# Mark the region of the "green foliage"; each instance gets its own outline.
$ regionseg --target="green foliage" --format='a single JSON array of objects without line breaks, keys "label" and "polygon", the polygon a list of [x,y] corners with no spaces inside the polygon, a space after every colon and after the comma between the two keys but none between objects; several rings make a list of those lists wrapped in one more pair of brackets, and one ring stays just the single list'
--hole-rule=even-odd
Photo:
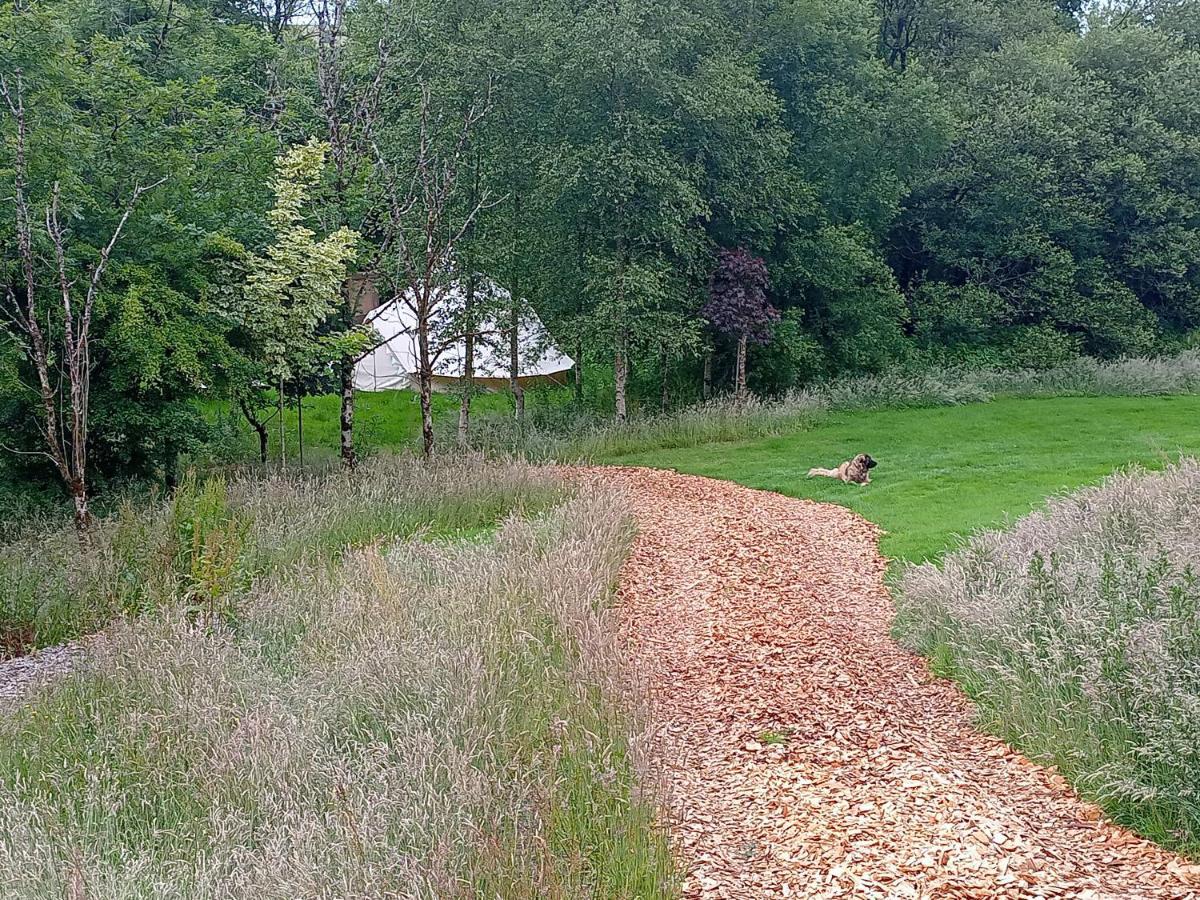
[{"label": "green foliage", "polygon": [[199,486],[194,472],[189,472],[173,497],[170,506],[172,539],[175,547],[174,566],[180,577],[179,593],[182,601],[202,615],[211,625],[234,614],[226,599],[245,580],[246,548],[249,524],[229,508],[226,485],[222,478],[208,478]]},{"label": "green foliage", "polygon": [[323,170],[327,146],[312,140],[283,153],[277,161],[275,183],[276,203],[267,216],[275,237],[262,256],[252,255],[244,259],[245,290],[234,290],[231,315],[250,337],[253,362],[260,364],[273,381],[288,380],[348,355],[366,343],[367,335],[360,330],[331,334],[319,334],[319,326],[338,308],[348,263],[354,257],[359,235],[343,226],[319,240],[305,222],[305,208]]},{"label": "green foliage", "polygon": [[[46,297],[57,296],[50,243],[40,223],[54,182],[59,182],[69,237],[66,260],[69,278],[86,279],[134,187],[167,179],[137,204],[104,279],[92,322],[91,462],[98,482],[147,475],[170,476],[177,454],[195,448],[206,434],[189,407],[197,393],[220,386],[230,356],[222,328],[199,298],[208,277],[200,251],[207,235],[221,229],[250,242],[258,235],[264,176],[269,169],[272,140],[256,123],[252,99],[262,100],[263,63],[277,52],[252,32],[230,30],[201,8],[175,3],[169,29],[149,7],[119,10],[104,3],[59,2],[0,6],[0,72],[12,87],[19,70],[28,120],[29,193],[36,255],[47,262],[34,275]],[[37,445],[38,408],[26,362],[16,361],[13,381],[0,388],[0,408],[13,443],[25,449]],[[13,191],[0,190],[0,284],[16,286]],[[15,123],[6,106],[0,116],[0,177],[11,184]],[[61,334],[61,312],[49,302],[48,341],[57,345]],[[24,461],[24,476],[45,480],[47,469]]]}]

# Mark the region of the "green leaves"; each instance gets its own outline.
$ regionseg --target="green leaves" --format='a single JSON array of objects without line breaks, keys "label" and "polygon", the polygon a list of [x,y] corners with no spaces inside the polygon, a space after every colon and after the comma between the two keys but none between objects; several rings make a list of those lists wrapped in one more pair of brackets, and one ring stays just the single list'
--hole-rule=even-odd
[{"label": "green leaves", "polygon": [[276,203],[268,217],[275,232],[275,240],[261,256],[253,255],[245,261],[246,280],[240,308],[235,311],[242,327],[253,335],[262,361],[273,380],[289,379],[310,373],[317,366],[339,358],[350,344],[362,344],[343,335],[331,339],[318,336],[318,328],[339,306],[348,263],[354,258],[358,241],[357,233],[342,226],[318,241],[313,230],[304,224],[304,209],[323,170],[327,146],[313,139],[286,152],[277,160]]}]

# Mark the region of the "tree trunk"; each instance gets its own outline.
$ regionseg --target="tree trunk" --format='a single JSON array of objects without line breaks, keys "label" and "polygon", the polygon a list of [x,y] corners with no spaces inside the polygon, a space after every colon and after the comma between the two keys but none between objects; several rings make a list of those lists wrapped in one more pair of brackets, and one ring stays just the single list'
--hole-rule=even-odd
[{"label": "tree trunk", "polygon": [[627,336],[624,329],[618,331],[614,359],[615,403],[616,422],[623,425],[627,419],[626,391],[628,375]]},{"label": "tree trunk", "polygon": [[[425,324],[417,329],[419,358],[418,367],[419,394],[422,423],[422,438],[423,454],[426,459],[431,458],[434,447],[434,437],[431,399],[433,370],[429,342],[428,314],[420,311],[417,322]],[[428,307],[424,304],[422,310]]]},{"label": "tree trunk", "polygon": [[304,466],[304,442],[303,419],[303,395],[298,389],[297,402],[298,426],[298,455],[299,465],[302,470]]},{"label": "tree trunk", "polygon": [[707,401],[712,398],[713,376],[713,350],[707,349],[704,354],[703,363],[702,390],[702,400]]},{"label": "tree trunk", "polygon": [[573,376],[574,398],[577,403],[582,404],[584,396],[583,391],[583,341],[581,336],[576,339],[576,351],[575,364]]},{"label": "tree trunk", "polygon": [[737,353],[735,383],[735,395],[738,400],[743,400],[746,396],[746,365],[747,345],[748,341],[747,336],[744,334],[739,337],[737,348]]},{"label": "tree trunk", "polygon": [[284,387],[284,382],[281,376],[278,386],[278,405],[279,429],[280,465],[281,469],[286,468],[286,455],[285,436],[286,428],[285,424]]},{"label": "tree trunk", "polygon": [[670,398],[669,394],[668,365],[668,356],[667,347],[664,342],[660,347],[661,392],[661,410],[664,414],[668,410]]},{"label": "tree trunk", "polygon": [[86,483],[82,478],[76,478],[69,484],[69,491],[72,497],[74,508],[74,523],[81,542],[86,542],[88,534],[91,528],[93,521],[90,511],[88,493]]},{"label": "tree trunk", "polygon": [[354,359],[344,359],[341,364],[340,373],[341,400],[340,409],[340,454],[343,466],[348,469],[353,469],[357,462],[353,430],[354,423],[355,401],[353,377],[354,373]]},{"label": "tree trunk", "polygon": [[244,418],[257,434],[259,442],[259,449],[260,461],[264,466],[268,463],[269,434],[267,423],[257,418],[246,399],[238,398],[238,404]]},{"label": "tree trunk", "polygon": [[520,362],[520,337],[519,333],[520,315],[521,310],[519,296],[516,292],[516,282],[513,289],[509,336],[510,385],[514,400],[518,439],[523,443],[525,428],[525,402],[524,389],[520,382],[519,374]]},{"label": "tree trunk", "polygon": [[468,278],[465,290],[464,312],[466,321],[465,338],[465,349],[457,440],[460,448],[466,448],[469,443],[469,423],[473,390],[475,338],[474,303],[476,286],[476,278],[473,272]]},{"label": "tree trunk", "polygon": [[422,424],[423,454],[426,459],[431,458],[434,447],[434,438],[431,397],[432,389],[432,380],[430,371],[423,367],[419,375],[419,389]]}]

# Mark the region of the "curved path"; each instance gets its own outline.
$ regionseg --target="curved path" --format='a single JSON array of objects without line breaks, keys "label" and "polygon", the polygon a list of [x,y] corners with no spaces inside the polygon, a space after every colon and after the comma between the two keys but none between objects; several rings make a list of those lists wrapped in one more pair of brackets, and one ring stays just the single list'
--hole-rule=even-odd
[{"label": "curved path", "polygon": [[650,685],[658,741],[670,768],[675,819],[671,829],[686,870],[686,897],[1025,898],[1183,898],[1199,896],[1200,869],[1102,820],[1096,808],[1078,800],[1062,779],[972,728],[972,709],[954,684],[932,678],[923,663],[890,640],[891,603],[882,581],[885,566],[876,549],[877,528],[844,508],[798,500],[698,477],[642,469],[603,469],[599,477],[627,486],[640,529],[622,576],[622,609],[631,644]]}]

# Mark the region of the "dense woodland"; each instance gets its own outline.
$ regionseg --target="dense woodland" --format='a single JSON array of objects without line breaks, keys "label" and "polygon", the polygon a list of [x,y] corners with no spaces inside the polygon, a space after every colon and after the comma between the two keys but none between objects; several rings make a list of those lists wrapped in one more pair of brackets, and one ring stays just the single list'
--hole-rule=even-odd
[{"label": "dense woodland", "polygon": [[[497,300],[484,287],[491,278],[538,311],[559,346],[582,362],[577,396],[624,419],[637,409],[676,405],[727,390],[774,395],[816,379],[905,365],[1048,366],[1078,356],[1147,355],[1184,343],[1200,324],[1200,2],[1180,0],[1087,4],[1066,0],[405,0],[21,0],[0,5],[0,413],[9,467],[25,478],[65,484],[85,525],[93,486],[120,477],[171,478],[181,454],[194,454],[213,438],[204,402],[239,410],[265,446],[281,399],[324,392],[342,395],[342,458],[355,460],[353,367],[375,338],[355,323],[354,273],[369,273],[421,321],[425,450],[433,449],[427,384],[444,334],[482,340],[473,327]],[[462,307],[449,308],[451,279],[467,286]],[[463,391],[461,435],[468,440],[470,391]]]}]

